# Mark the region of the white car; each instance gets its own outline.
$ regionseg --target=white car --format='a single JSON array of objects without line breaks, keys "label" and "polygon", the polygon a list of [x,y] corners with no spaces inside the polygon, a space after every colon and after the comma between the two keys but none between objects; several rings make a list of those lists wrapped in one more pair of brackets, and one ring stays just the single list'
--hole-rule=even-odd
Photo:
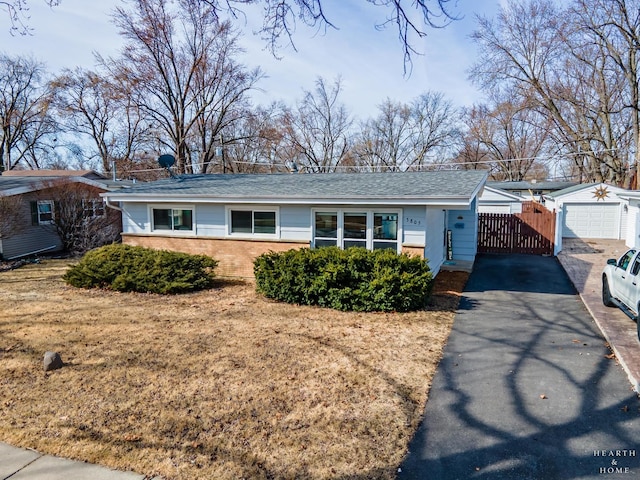
[{"label": "white car", "polygon": [[640,250],[631,249],[618,259],[609,259],[603,271],[602,278],[602,298],[604,305],[612,307],[619,307],[635,320],[637,324],[637,333],[640,341],[640,322],[638,321],[640,310]]}]

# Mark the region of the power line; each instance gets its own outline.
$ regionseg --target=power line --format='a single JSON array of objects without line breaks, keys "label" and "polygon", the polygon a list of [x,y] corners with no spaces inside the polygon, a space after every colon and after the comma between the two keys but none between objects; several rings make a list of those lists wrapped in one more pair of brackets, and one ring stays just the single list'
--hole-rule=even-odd
[{"label": "power line", "polygon": [[[620,149],[614,148],[595,151],[587,151],[572,153],[569,152],[551,156],[520,157],[518,158],[470,161],[465,162],[451,161],[446,162],[412,165],[407,165],[413,169],[425,169],[437,167],[457,167],[467,165],[486,165],[491,164],[529,161],[533,162],[537,160],[542,161],[548,161],[552,160],[556,157],[563,157],[582,156],[590,154],[594,155],[617,151]],[[330,168],[334,170],[339,169],[399,167],[403,165],[372,165],[363,164],[359,165],[341,165],[327,166],[317,165],[314,167],[323,168]],[[233,161],[234,164],[270,167],[283,167],[288,168],[285,163],[265,162]],[[159,166],[158,168],[148,169],[130,170],[126,173],[139,173],[159,171],[165,170]],[[214,164],[219,162],[211,161],[203,163],[196,164],[201,168]],[[301,168],[309,168],[304,166]]]}]

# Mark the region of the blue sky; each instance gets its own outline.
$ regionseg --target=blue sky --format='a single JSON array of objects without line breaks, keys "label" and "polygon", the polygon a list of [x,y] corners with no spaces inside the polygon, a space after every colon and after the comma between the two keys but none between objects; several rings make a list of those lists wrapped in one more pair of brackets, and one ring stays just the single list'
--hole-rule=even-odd
[{"label": "blue sky", "polygon": [[[386,98],[406,102],[427,91],[440,91],[457,106],[470,105],[483,99],[467,79],[467,70],[476,59],[475,45],[467,38],[474,28],[475,13],[493,17],[498,8],[500,0],[459,0],[452,10],[463,18],[442,29],[429,29],[427,38],[416,41],[415,47],[425,55],[414,56],[411,76],[407,78],[403,72],[403,56],[395,27],[391,26],[385,31],[379,31],[374,27],[385,20],[385,11],[362,0],[324,0],[325,13],[339,29],[320,34],[300,24],[294,37],[297,52],[289,48],[281,50],[282,60],[275,59],[264,49],[265,43],[251,32],[260,25],[260,10],[250,11],[246,26],[242,19],[236,23],[244,32],[242,42],[247,52],[243,62],[250,66],[260,66],[269,77],[259,84],[263,91],[254,95],[254,102],[265,104],[278,99],[292,105],[305,91],[313,89],[315,80],[319,75],[329,82],[340,76],[343,83],[342,101],[356,119],[363,119],[375,115],[379,104]],[[110,21],[109,12],[120,0],[62,0],[61,5],[52,10],[41,0],[29,0],[31,25],[35,31],[29,36],[10,36],[7,18],[0,16],[0,27],[7,26],[0,34],[3,52],[11,54],[30,55],[46,63],[50,71],[55,72],[65,67],[81,66],[91,68],[94,64],[93,51],[106,56],[116,54],[121,43],[115,27]]]}]

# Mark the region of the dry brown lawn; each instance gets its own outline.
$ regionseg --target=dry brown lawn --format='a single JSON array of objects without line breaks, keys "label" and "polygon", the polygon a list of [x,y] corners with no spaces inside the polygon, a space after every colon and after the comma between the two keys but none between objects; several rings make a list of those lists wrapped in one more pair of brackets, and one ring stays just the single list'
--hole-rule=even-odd
[{"label": "dry brown lawn", "polygon": [[[444,272],[438,275],[432,305],[425,311],[404,314],[350,313],[276,303],[257,296],[251,283],[220,281],[217,289],[193,294],[165,296],[74,289],[60,280],[69,263],[59,259],[0,273],[0,440],[46,453],[172,479],[306,478],[310,479],[393,478],[423,412],[431,380],[450,329],[467,274]],[[42,361],[45,350],[60,351],[66,367],[44,374]]]}]

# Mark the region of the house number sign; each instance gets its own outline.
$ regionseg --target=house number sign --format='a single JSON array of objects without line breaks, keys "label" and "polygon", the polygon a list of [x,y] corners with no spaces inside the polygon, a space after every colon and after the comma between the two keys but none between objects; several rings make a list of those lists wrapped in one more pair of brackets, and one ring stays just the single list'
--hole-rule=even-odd
[{"label": "house number sign", "polygon": [[410,217],[405,217],[405,222],[406,224],[415,225],[422,225],[422,221],[419,219],[414,218]]}]

